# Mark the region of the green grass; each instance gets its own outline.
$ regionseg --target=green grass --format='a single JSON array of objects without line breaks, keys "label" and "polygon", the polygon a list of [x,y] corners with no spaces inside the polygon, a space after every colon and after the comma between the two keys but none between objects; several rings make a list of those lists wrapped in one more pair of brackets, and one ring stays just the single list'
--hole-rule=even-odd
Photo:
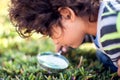
[{"label": "green grass", "polygon": [[18,35],[13,26],[10,22],[7,13],[8,13],[6,9],[7,9],[7,5],[6,3],[10,0],[1,0],[0,3],[1,4],[0,9],[0,80],[42,80],[113,80],[114,76],[115,78],[117,74],[115,73],[110,73],[110,71],[109,70],[105,70],[102,64],[100,64],[95,55],[95,49],[91,43],[88,43],[84,44],[77,49],[73,50],[71,50],[65,54],[64,55],[70,62],[70,66],[66,69],[61,72],[59,72],[55,74],[51,74],[46,71],[42,70],[36,58],[37,54],[47,51],[52,51],[54,52],[55,47],[52,42],[51,39],[47,38],[40,38],[41,35],[35,34],[31,38],[27,39],[23,39]]},{"label": "green grass", "polygon": [[[51,74],[46,71],[42,70],[36,58],[36,56],[38,53],[46,51],[47,50],[45,49],[52,50],[51,47],[48,49],[48,46],[46,45],[50,45],[52,44],[47,44],[42,41],[45,45],[41,47],[45,47],[46,48],[42,48],[37,44],[37,40],[30,40],[30,42],[29,42],[13,43],[12,46],[8,44],[8,46],[9,48],[2,47],[4,48],[2,52],[0,54],[0,78],[2,78],[6,80],[109,80],[113,78],[117,74],[110,74],[110,72],[109,71],[105,71],[102,65],[96,60],[95,53],[94,49],[88,49],[90,50],[82,49],[80,48],[75,50],[71,50],[66,54],[65,55],[70,62],[70,66],[65,70],[56,74]],[[31,45],[33,46],[28,46],[28,44]],[[48,39],[47,42],[49,42]],[[87,43],[86,45],[88,45]]]}]

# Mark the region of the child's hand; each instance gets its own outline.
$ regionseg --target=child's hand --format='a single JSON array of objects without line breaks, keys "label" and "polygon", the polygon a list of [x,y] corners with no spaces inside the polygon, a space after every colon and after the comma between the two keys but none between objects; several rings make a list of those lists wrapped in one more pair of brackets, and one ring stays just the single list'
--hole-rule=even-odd
[{"label": "child's hand", "polygon": [[65,46],[56,45],[56,52],[59,52],[61,49],[63,53],[64,51],[64,53],[68,51],[68,47],[66,46]]},{"label": "child's hand", "polygon": [[118,63],[118,68],[117,73],[119,77],[120,75],[120,58],[117,63]]}]

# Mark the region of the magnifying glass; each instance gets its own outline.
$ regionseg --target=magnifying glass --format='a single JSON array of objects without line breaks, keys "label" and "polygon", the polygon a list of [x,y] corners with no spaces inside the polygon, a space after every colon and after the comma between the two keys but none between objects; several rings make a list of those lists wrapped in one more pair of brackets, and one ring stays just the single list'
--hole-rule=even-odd
[{"label": "magnifying glass", "polygon": [[37,55],[37,58],[40,65],[43,70],[44,68],[44,70],[49,72],[50,73],[56,73],[65,69],[69,66],[69,62],[65,57],[61,55],[62,51],[60,51],[57,53],[49,52],[45,52]]}]

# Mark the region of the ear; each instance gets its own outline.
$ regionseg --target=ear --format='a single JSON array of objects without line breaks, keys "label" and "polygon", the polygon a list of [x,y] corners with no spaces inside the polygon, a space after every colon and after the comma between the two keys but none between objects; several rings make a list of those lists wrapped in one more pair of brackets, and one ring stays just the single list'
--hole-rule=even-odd
[{"label": "ear", "polygon": [[74,12],[71,8],[67,7],[60,7],[58,10],[62,17],[62,18],[72,20],[70,21],[74,21],[75,17],[75,13]]}]

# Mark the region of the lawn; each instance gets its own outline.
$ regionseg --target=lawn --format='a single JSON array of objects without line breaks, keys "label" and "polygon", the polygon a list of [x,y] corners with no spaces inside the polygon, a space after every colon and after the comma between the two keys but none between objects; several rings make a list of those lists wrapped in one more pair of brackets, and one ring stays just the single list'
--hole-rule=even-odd
[{"label": "lawn", "polygon": [[30,38],[26,39],[21,38],[17,33],[15,29],[11,23],[10,22],[8,15],[8,4],[9,0],[0,0],[0,80],[116,80],[115,77],[116,77],[116,73],[110,73],[110,71],[109,70],[105,70],[103,66],[96,58],[95,53],[95,49],[92,43],[86,43],[82,44],[79,48],[72,50],[74,49],[69,50],[64,56],[69,60],[70,64],[68,68],[63,71],[59,72],[55,74],[50,74],[49,72],[42,70],[36,58],[36,56],[40,53],[47,51],[53,51],[54,53],[55,47],[51,39],[47,37],[46,38],[39,34],[32,34],[34,35]]}]

